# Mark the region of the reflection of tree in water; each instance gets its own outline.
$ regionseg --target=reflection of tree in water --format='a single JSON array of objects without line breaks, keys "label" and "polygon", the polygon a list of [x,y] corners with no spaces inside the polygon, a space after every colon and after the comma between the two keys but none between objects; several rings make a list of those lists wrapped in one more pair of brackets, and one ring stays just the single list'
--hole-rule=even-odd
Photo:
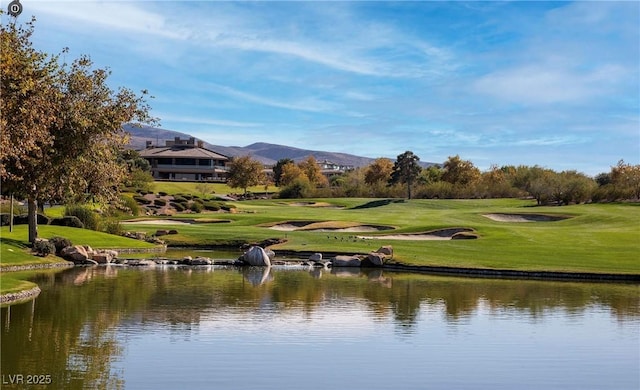
[{"label": "reflection of tree in water", "polygon": [[420,313],[442,313],[449,323],[458,323],[481,309],[512,312],[536,319],[557,308],[579,314],[595,304],[612,311],[621,321],[640,317],[640,299],[635,285],[457,278],[385,272],[378,270],[325,271],[319,279],[307,271],[287,271],[280,269],[236,269],[161,268],[142,270],[111,267],[73,269],[55,274],[44,274],[36,280],[43,291],[35,301],[2,309],[2,350],[1,359],[3,372],[50,372],[57,387],[73,388],[124,388],[123,378],[111,370],[111,362],[123,353],[122,339],[115,332],[126,327],[136,327],[136,331],[152,330],[162,326],[181,333],[197,327],[203,319],[226,315],[230,312],[235,316],[248,318],[267,309],[272,317],[288,311],[308,317],[327,306],[366,302],[366,315],[374,321],[393,320],[400,333],[410,336],[418,322]]}]

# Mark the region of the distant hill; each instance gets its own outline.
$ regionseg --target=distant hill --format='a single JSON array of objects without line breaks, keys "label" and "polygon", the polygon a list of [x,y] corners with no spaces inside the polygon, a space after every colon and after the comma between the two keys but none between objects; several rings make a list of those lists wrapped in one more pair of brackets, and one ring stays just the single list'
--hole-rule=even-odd
[{"label": "distant hill", "polygon": [[[204,147],[220,154],[230,157],[249,155],[266,165],[274,165],[279,159],[290,158],[298,163],[312,154],[317,161],[327,160],[337,164],[358,167],[369,165],[375,159],[372,158],[336,152],[318,151],[261,142],[257,142],[244,147],[214,145],[204,141]],[[186,133],[147,126],[136,126],[128,124],[123,126],[125,130],[131,134],[131,139],[129,145],[132,149],[141,150],[146,147],[146,142],[150,141],[155,145],[165,146],[165,140],[174,140],[175,136],[183,139],[193,137]],[[428,162],[421,162],[422,167],[426,167],[436,164]],[[394,160],[394,156],[389,158]]]}]

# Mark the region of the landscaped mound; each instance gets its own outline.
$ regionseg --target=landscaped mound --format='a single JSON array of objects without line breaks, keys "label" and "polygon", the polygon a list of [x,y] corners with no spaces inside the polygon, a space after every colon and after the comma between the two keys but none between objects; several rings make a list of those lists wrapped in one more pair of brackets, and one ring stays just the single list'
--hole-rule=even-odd
[{"label": "landscaped mound", "polygon": [[324,232],[374,232],[394,229],[393,227],[387,226],[363,224],[355,222],[339,221],[286,221],[275,224],[266,226],[272,229],[282,231],[301,231]]},{"label": "landscaped mound", "polygon": [[426,232],[414,233],[405,233],[390,235],[363,236],[359,236],[359,238],[370,239],[401,240],[441,240],[464,239],[474,239],[478,237],[472,228],[448,228],[446,229],[440,229]]},{"label": "landscaped mound", "polygon": [[558,221],[571,218],[567,216],[553,215],[538,214],[518,213],[514,214],[500,213],[493,213],[491,214],[484,214],[483,216],[495,221],[502,222],[516,222],[520,223],[525,222],[549,222]]},{"label": "landscaped mound", "polygon": [[138,219],[123,221],[119,223],[126,225],[131,224],[157,225],[163,225],[190,224],[218,223],[230,223],[232,220],[220,219],[212,219],[206,218],[208,219]]}]

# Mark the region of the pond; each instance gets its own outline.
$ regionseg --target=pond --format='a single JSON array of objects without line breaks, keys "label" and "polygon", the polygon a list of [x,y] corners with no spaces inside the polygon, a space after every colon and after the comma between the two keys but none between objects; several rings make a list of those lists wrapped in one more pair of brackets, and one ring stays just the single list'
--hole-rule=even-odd
[{"label": "pond", "polygon": [[[159,266],[148,270],[110,266],[72,269],[39,275],[36,280],[43,290],[35,300],[1,309],[1,340],[2,388],[97,389],[366,389],[640,389],[640,300],[639,285],[460,278],[380,271],[310,269],[302,267],[242,268],[215,266],[196,268]],[[27,386],[25,381],[34,379],[47,386]]]}]

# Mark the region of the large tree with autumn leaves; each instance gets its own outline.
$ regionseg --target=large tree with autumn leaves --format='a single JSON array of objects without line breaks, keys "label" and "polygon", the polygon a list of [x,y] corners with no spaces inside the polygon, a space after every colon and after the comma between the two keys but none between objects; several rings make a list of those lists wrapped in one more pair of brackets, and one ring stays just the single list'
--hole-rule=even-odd
[{"label": "large tree with autumn leaves", "polygon": [[125,176],[125,168],[117,159],[118,151],[129,141],[122,129],[122,123],[136,121],[150,123],[149,108],[145,101],[146,90],[139,96],[125,87],[114,91],[106,84],[110,73],[108,69],[95,69],[89,56],[82,56],[70,64],[62,63],[59,55],[45,53],[34,48],[31,39],[34,32],[35,18],[21,26],[12,18],[0,27],[0,50],[2,57],[0,64],[0,127],[2,131],[0,138],[0,175],[2,194],[12,194],[28,201],[29,224],[29,241],[34,242],[37,237],[37,202],[78,200],[87,195],[106,200],[116,195],[121,181]]}]

